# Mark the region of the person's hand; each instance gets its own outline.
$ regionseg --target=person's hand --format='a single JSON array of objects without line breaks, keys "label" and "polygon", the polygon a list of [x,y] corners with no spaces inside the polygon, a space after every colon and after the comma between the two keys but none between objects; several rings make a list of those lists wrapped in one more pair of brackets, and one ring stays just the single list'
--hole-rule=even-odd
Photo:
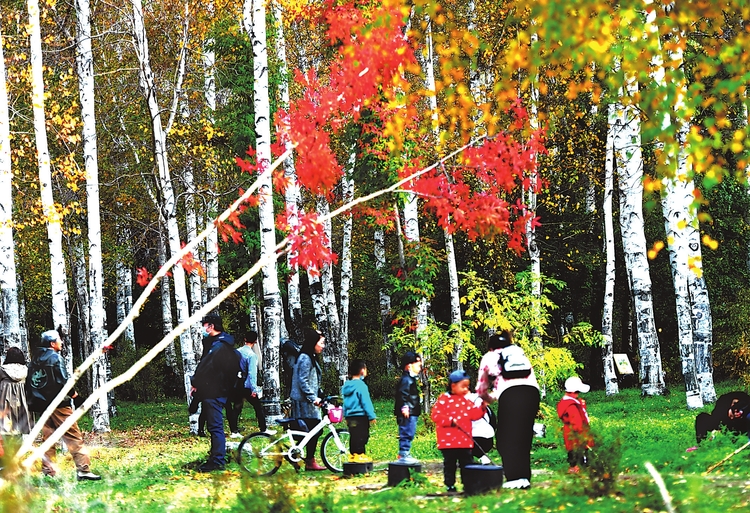
[{"label": "person's hand", "polygon": [[251,395],[254,398],[258,397],[257,396],[257,392],[252,392]]},{"label": "person's hand", "polygon": [[196,390],[197,389],[193,386],[191,386],[190,394],[191,398],[194,394]]},{"label": "person's hand", "polygon": [[402,415],[406,418],[409,418],[410,416],[410,410],[408,406],[404,406],[401,410]]},{"label": "person's hand", "polygon": [[370,425],[375,425],[377,421],[376,419],[371,419],[370,421]]},{"label": "person's hand", "polygon": [[316,397],[314,401],[313,400],[313,405],[317,407],[321,407],[320,406],[322,402],[322,400],[321,399]]},{"label": "person's hand", "polygon": [[451,427],[456,427],[456,420],[454,418],[450,418],[450,423]]},{"label": "person's hand", "polygon": [[732,420],[734,420],[742,417],[743,415],[743,411],[732,408],[728,410],[728,418]]}]

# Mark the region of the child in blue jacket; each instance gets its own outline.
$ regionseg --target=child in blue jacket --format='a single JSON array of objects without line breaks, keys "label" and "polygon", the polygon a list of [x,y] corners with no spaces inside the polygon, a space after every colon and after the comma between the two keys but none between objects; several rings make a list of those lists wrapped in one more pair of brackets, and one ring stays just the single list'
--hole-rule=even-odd
[{"label": "child in blue jacket", "polygon": [[367,368],[364,360],[353,360],[349,367],[349,378],[342,387],[343,403],[343,411],[350,434],[350,462],[365,463],[373,460],[366,455],[366,445],[369,439],[369,425],[376,422],[376,414],[369,393],[368,387],[363,380],[367,375]]}]

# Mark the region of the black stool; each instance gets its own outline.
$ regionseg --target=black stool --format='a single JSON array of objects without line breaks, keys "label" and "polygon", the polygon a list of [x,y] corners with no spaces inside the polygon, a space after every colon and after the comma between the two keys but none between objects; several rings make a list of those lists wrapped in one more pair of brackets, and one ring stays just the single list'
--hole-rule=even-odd
[{"label": "black stool", "polygon": [[390,462],[388,466],[388,486],[392,487],[397,485],[403,481],[411,478],[411,472],[420,473],[422,470],[421,464],[417,463],[411,464],[405,464],[397,461],[395,462]]}]

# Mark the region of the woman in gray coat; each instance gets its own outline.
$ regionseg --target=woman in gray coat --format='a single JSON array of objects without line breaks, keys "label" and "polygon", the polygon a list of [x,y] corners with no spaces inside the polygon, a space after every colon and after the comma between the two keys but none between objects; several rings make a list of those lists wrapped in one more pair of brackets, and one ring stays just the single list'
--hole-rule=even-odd
[{"label": "woman in gray coat", "polygon": [[10,347],[7,352],[4,363],[0,368],[0,410],[2,414],[0,421],[0,434],[29,434],[31,426],[30,417],[27,405],[25,390],[25,383],[28,371],[24,354],[18,347]]},{"label": "woman in gray coat", "polygon": [[[304,328],[304,341],[294,369],[291,393],[292,416],[305,422],[311,431],[321,420],[319,391],[322,373],[318,357],[325,346],[325,338],[321,333],[311,328]],[[305,469],[314,471],[326,469],[319,466],[315,460],[315,452],[319,435],[310,440],[306,447]]]}]

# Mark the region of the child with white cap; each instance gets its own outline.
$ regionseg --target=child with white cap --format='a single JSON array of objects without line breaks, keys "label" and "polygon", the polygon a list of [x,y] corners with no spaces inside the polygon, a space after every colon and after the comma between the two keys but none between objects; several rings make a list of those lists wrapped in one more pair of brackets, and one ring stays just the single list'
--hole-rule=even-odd
[{"label": "child with white cap", "polygon": [[564,381],[565,394],[557,405],[557,413],[563,424],[563,432],[566,449],[568,453],[569,473],[579,473],[581,465],[586,465],[588,460],[586,453],[589,448],[593,447],[593,440],[590,435],[589,418],[586,409],[586,403],[578,394],[589,392],[591,386],[583,383],[579,377],[573,376]]}]

